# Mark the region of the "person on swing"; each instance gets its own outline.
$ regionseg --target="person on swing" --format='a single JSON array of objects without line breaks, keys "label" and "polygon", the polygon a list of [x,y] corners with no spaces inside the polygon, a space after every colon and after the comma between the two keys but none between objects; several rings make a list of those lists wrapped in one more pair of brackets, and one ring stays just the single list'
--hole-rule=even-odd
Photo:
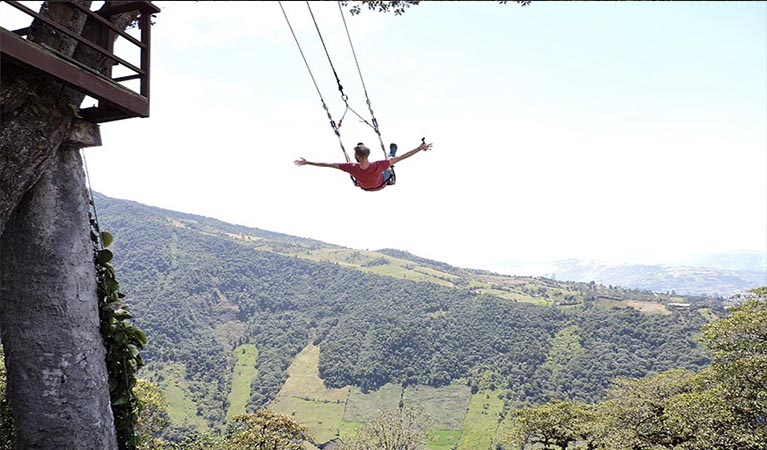
[{"label": "person on swing", "polygon": [[367,191],[376,191],[382,189],[386,186],[394,183],[394,179],[390,167],[393,167],[397,163],[421,151],[425,151],[431,149],[432,143],[426,144],[425,141],[416,148],[400,156],[395,156],[397,148],[397,144],[391,144],[390,148],[389,159],[382,160],[373,162],[369,162],[370,149],[362,143],[358,143],[354,148],[355,158],[358,163],[330,163],[312,162],[302,158],[293,162],[298,166],[309,165],[315,166],[335,168],[348,173],[356,180],[359,187]]}]

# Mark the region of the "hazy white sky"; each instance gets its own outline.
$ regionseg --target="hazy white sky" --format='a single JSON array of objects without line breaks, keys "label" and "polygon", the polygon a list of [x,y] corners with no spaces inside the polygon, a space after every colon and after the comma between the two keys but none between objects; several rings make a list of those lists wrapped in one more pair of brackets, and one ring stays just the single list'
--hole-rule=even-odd
[{"label": "hazy white sky", "polygon": [[[94,189],[107,195],[232,222],[363,249],[397,248],[464,267],[497,268],[499,263],[574,257],[626,261],[673,262],[691,254],[741,249],[767,251],[767,2],[535,2],[523,8],[513,2],[423,2],[400,16],[367,11],[347,19],[370,97],[386,143],[398,142],[402,153],[418,145],[423,135],[435,148],[397,165],[398,185],[371,194],[355,189],[346,175],[333,169],[293,166],[294,158],[340,163],[344,158],[277,2],[157,2],[161,10],[153,30],[151,118],[102,124],[104,146],[85,152]],[[310,2],[353,108],[368,111],[336,2]],[[285,2],[285,6],[324,97],[336,118],[343,112],[335,82],[304,2]],[[359,140],[372,145],[374,158],[382,155],[373,131],[348,117],[341,131],[348,150]]]}]

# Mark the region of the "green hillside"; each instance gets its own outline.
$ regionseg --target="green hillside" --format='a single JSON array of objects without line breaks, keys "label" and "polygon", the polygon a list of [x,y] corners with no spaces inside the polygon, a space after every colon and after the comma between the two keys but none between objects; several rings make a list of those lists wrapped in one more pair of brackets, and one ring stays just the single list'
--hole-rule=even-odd
[{"label": "green hillside", "polygon": [[[322,440],[352,432],[380,405],[388,405],[391,392],[400,392],[399,402],[416,402],[430,410],[435,423],[431,448],[474,448],[472,437],[497,427],[505,409],[559,398],[588,401],[601,400],[611,379],[621,376],[639,377],[677,367],[699,369],[710,360],[695,338],[701,326],[724,311],[712,300],[685,297],[661,298],[653,293],[600,286],[593,283],[570,283],[541,278],[507,276],[455,267],[391,249],[376,252],[357,250],[98,196],[96,200],[102,227],[114,234],[115,263],[137,324],[150,338],[145,354],[147,369],[143,374],[170,394],[173,423],[179,428],[218,427],[235,412],[270,406],[309,424]],[[665,302],[690,303],[688,307],[671,307]]]}]

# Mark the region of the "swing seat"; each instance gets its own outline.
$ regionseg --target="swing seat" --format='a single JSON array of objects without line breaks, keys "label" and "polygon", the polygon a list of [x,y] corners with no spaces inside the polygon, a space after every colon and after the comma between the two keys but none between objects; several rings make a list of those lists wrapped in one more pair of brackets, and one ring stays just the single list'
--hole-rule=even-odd
[{"label": "swing seat", "polygon": [[353,177],[351,177],[355,187],[358,187],[364,191],[377,191],[382,189],[387,186],[391,186],[396,184],[396,175],[392,167],[389,175],[383,183],[376,187],[370,188],[364,188],[360,187],[358,181]]}]

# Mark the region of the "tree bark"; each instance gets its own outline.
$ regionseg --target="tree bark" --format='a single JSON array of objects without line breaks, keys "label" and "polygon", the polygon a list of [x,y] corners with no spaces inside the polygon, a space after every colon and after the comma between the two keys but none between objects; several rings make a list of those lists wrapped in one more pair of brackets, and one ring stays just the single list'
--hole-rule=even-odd
[{"label": "tree bark", "polygon": [[[104,345],[100,334],[95,270],[88,217],[88,203],[79,148],[95,143],[65,144],[77,122],[73,109],[81,104],[84,94],[26,68],[3,61],[0,96],[0,323],[8,376],[8,393],[17,435],[16,449],[86,449],[111,450],[117,447],[109,394]],[[38,21],[33,21],[28,39],[71,57],[102,72],[107,63],[102,56]],[[41,14],[94,42],[103,42],[103,29],[70,4],[44,1]],[[137,15],[126,13],[112,18],[113,22],[124,30]],[[77,1],[89,7],[91,1]]]},{"label": "tree bark", "polygon": [[109,396],[104,346],[100,333],[96,294],[96,277],[88,218],[88,200],[80,155],[77,149],[69,148],[56,151],[55,158],[10,218],[0,242],[0,315],[8,378],[8,397],[12,408],[16,432],[16,449],[45,449],[100,450],[117,448]]},{"label": "tree bark", "polygon": [[[5,223],[22,197],[37,181],[61,143],[74,115],[68,104],[79,105],[84,97],[75,95],[60,84],[28,69],[13,64],[5,63],[1,72],[2,92],[0,96],[0,146],[2,153],[0,160],[0,235],[2,235]],[[53,30],[42,22],[35,20],[30,27],[29,40],[68,56],[73,56],[77,48],[77,41]],[[43,2],[40,13],[79,35],[87,23],[85,14],[64,3]],[[89,7],[91,1],[80,3]]]},{"label": "tree bark", "polygon": [[[22,197],[35,183],[52,159],[55,152],[60,146],[75,118],[74,112],[86,95],[26,68],[5,62],[0,73],[2,88],[0,96],[0,236],[7,220]],[[77,60],[102,73],[107,63],[102,55],[61,33],[54,32],[45,24],[35,20],[32,25],[28,39]],[[103,27],[66,3],[44,2],[41,8],[41,14],[94,42],[105,42]],[[110,20],[118,27],[124,30],[137,16],[137,12],[119,14]],[[89,6],[91,1],[77,1],[85,6]]]}]

